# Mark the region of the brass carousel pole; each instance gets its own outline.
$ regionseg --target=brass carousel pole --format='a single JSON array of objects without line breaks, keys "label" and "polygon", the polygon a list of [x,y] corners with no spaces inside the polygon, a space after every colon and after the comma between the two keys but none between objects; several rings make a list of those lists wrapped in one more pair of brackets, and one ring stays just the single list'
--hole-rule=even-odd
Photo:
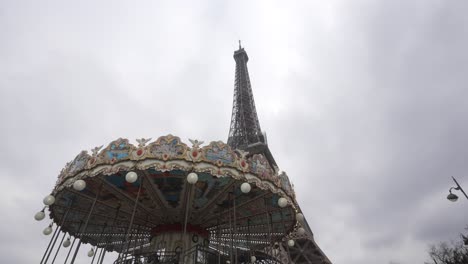
[{"label": "brass carousel pole", "polygon": [[73,264],[75,261],[77,254],[82,243],[81,239],[81,235],[85,232],[92,214],[94,210],[96,203],[102,189],[103,183],[102,181],[101,184],[99,188],[99,190],[96,194],[95,199],[94,199],[89,213],[88,214],[82,233],[80,235],[80,240],[76,249],[75,248],[75,252],[71,261],[71,264]]},{"label": "brass carousel pole", "polygon": [[285,224],[284,225],[283,211],[280,211],[282,225],[286,240],[286,247],[288,255],[288,261],[291,262],[292,262],[290,254],[290,250],[289,248],[287,236],[287,232]]},{"label": "brass carousel pole", "polygon": [[99,263],[100,264],[102,264],[104,260],[105,255],[107,251],[105,249],[102,255],[101,260]]},{"label": "brass carousel pole", "polygon": [[[140,183],[137,195],[130,222],[125,238],[125,242],[127,245],[126,251],[128,251],[129,246],[129,242],[127,242],[129,234],[131,230],[134,220],[139,199],[140,193],[142,188],[143,182],[144,177],[141,177],[140,182]],[[123,254],[123,252],[122,251],[122,255],[124,259],[127,255],[127,253]]]},{"label": "brass carousel pole", "polygon": [[[99,236],[97,241],[99,242],[96,242],[95,251],[96,252],[98,248],[98,245],[101,240],[103,234],[107,226],[107,224],[106,222],[101,233]],[[94,263],[95,258],[97,254],[95,253],[93,256],[91,263],[92,264]],[[102,254],[102,249],[101,252]],[[98,258],[99,260],[99,257]]]},{"label": "brass carousel pole", "polygon": [[[233,231],[234,235],[236,238],[237,240],[237,231],[236,216],[237,218],[236,211],[236,196],[235,192],[236,190],[236,186],[234,183],[233,190],[233,223],[234,227]],[[234,248],[235,252],[235,262],[233,263],[237,264],[238,262],[238,258],[237,247]]]},{"label": "brass carousel pole", "polygon": [[[230,263],[234,262],[233,261],[233,235],[232,231],[231,214],[232,210],[229,208],[228,210],[229,222],[230,246]],[[228,199],[230,205],[231,203],[231,192],[229,192],[229,197]]]},{"label": "brass carousel pole", "polygon": [[188,183],[187,184],[187,193],[186,204],[184,220],[183,239],[182,237],[184,251],[183,249],[184,254],[189,249],[187,249],[184,241],[186,237],[187,227],[188,217],[190,208],[190,204],[192,189],[192,185]]},{"label": "brass carousel pole", "polygon": [[98,264],[101,257],[103,253],[104,249],[105,248],[100,248],[99,254],[96,262]]},{"label": "brass carousel pole", "polygon": [[271,219],[270,217],[271,215],[269,211],[268,206],[267,198],[264,199],[265,203],[266,211],[267,222],[268,232],[268,236],[270,247],[270,256],[273,256],[273,248],[271,232]]},{"label": "brass carousel pole", "polygon": [[246,241],[247,247],[249,250],[249,258],[253,257],[252,256],[250,241],[250,218],[247,218],[247,228]]},{"label": "brass carousel pole", "polygon": [[[101,251],[102,255],[100,255],[97,261],[97,264],[102,264],[104,259],[104,257],[106,253],[106,245],[104,245],[102,250]],[[119,214],[121,206],[119,203],[116,209],[116,213],[114,219],[112,221],[112,225],[111,225],[112,227],[115,223]],[[107,244],[107,241],[106,242]]]},{"label": "brass carousel pole", "polygon": [[[59,228],[56,228],[52,237],[51,238],[51,239],[41,260],[40,264],[41,264],[45,263],[43,262],[46,256],[49,251],[50,250],[48,249],[53,250],[50,248],[52,243],[56,236],[58,236],[57,231],[58,233]],[[53,225],[53,224],[54,223],[50,224]]]},{"label": "brass carousel pole", "polygon": [[[73,201],[71,201],[70,204],[67,209],[61,223],[59,232],[60,234],[61,228],[64,224],[68,216],[68,214],[73,203]],[[48,263],[47,262],[54,247],[56,242],[59,235],[57,233],[57,235],[52,245],[52,247],[49,252],[46,259],[45,259],[44,263]],[[55,256],[53,260],[55,260],[55,258],[57,255],[61,247],[60,246],[62,243],[66,235],[65,231],[64,234],[60,243],[58,246]]]},{"label": "brass carousel pole", "polygon": [[217,220],[217,237],[218,243],[217,243],[218,259],[218,264],[220,264],[221,253],[220,249],[221,245],[220,227],[219,218]]},{"label": "brass carousel pole", "polygon": [[[74,238],[69,250],[69,251],[66,258],[64,262],[64,264],[66,264],[67,261],[69,257],[74,245],[76,240],[76,236],[74,236]],[[80,221],[80,224],[78,228],[78,232],[80,230],[83,223],[83,221]]]},{"label": "brass carousel pole", "polygon": [[63,242],[65,238],[67,233],[65,232],[63,232],[63,236],[59,244],[53,259],[51,263],[52,264],[54,263],[60,249]]}]

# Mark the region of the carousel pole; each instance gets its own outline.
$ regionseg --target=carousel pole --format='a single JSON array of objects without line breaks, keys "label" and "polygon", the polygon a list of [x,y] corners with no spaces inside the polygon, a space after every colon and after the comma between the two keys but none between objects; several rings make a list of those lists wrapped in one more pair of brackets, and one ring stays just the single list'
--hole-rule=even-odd
[{"label": "carousel pole", "polygon": [[92,260],[90,264],[93,264],[95,258],[97,254],[97,250],[98,248],[99,247],[95,246],[90,249],[94,252]]},{"label": "carousel pole", "polygon": [[[129,234],[133,225],[134,219],[136,212],[137,207],[139,198],[141,191],[143,183],[143,177],[141,177],[140,182],[140,184],[135,202],[135,203],[132,214],[130,222],[125,238],[125,243],[127,244],[127,248],[126,251],[128,251],[129,245],[129,243],[127,242]],[[125,258],[127,254],[125,252],[125,255],[122,254]]]},{"label": "carousel pole", "polygon": [[[101,240],[103,234],[107,226],[107,223],[105,223],[102,231],[98,238],[96,245],[95,249],[96,248],[97,249],[98,247],[97,246]],[[93,256],[91,263],[92,264],[94,263],[95,258],[97,254],[95,253]],[[96,253],[96,250],[95,251]],[[98,258],[99,260],[99,257]]]},{"label": "carousel pole", "polygon": [[[198,181],[198,176],[195,172],[191,171],[186,177],[186,181],[187,180],[186,186],[188,186],[186,202],[185,214],[184,223],[184,230],[182,236],[183,236],[182,241],[182,251],[184,255],[183,258],[186,258],[185,257],[187,249],[186,248],[186,243],[184,242],[186,234],[187,228],[187,224],[189,216],[190,206],[191,197],[192,193],[192,185],[195,185]],[[182,262],[186,260],[182,259]],[[193,171],[193,166],[192,169]]]},{"label": "carousel pole", "polygon": [[135,235],[133,231],[130,235],[129,233],[129,237],[127,237],[125,241],[126,241],[126,248],[125,253],[122,253],[122,259],[124,259],[124,261],[129,254],[128,253],[128,252],[130,248],[131,243],[134,238]]},{"label": "carousel pole", "polygon": [[104,248],[101,248],[96,262],[98,264],[104,250]]},{"label": "carousel pole", "polygon": [[[66,220],[70,209],[73,203],[73,201],[71,201],[69,206],[68,207],[62,220],[61,223],[59,230],[59,232],[60,234],[61,229],[64,224]],[[55,238],[51,248],[44,262],[44,264],[47,263],[47,262],[54,247],[58,238],[59,234],[58,234],[57,235]],[[65,237],[66,233],[65,232],[62,238],[62,242],[60,242],[59,247],[58,245],[57,251],[55,255],[56,256],[58,253],[60,249],[60,245],[63,241]],[[53,258],[55,259],[55,257]]]},{"label": "carousel pole", "polygon": [[[71,245],[68,253],[66,258],[64,262],[64,264],[66,264],[67,261],[69,257],[75,243],[76,239],[76,238],[75,236]],[[78,231],[79,231],[83,223],[84,222],[80,221],[80,226],[79,224]]]},{"label": "carousel pole", "polygon": [[75,248],[75,252],[71,261],[71,264],[73,264],[75,261],[77,254],[82,243],[81,238],[81,234],[85,232],[86,230],[90,219],[96,203],[102,189],[103,183],[105,182],[101,182],[101,184],[97,193],[96,194],[95,198],[93,201],[91,208],[89,212],[82,232],[80,235],[80,242],[79,240],[76,250]]},{"label": "carousel pole", "polygon": [[[184,220],[184,226],[182,242],[185,238],[186,237],[187,227],[188,217],[190,208],[190,204],[192,189],[192,185],[190,184],[188,184],[187,196],[186,201],[185,215]],[[186,243],[183,242],[183,243],[183,250],[184,254],[187,249],[186,250],[185,245]]]},{"label": "carousel pole", "polygon": [[101,262],[100,260],[99,264],[102,264],[104,260],[105,255],[107,251],[104,249],[104,251],[102,255]]},{"label": "carousel pole", "polygon": [[[57,226],[57,231],[58,229],[57,235],[55,237],[51,247],[48,253],[46,258],[43,263],[46,264],[55,246],[57,240],[61,232],[61,227]],[[57,247],[60,248],[60,247],[61,246]]]},{"label": "carousel pole", "polygon": [[[116,208],[116,213],[114,219],[112,221],[111,228],[113,227],[116,221],[119,214],[121,208],[121,204],[119,203]],[[101,264],[104,257],[104,255],[106,251],[105,249],[108,241],[108,239],[106,239],[106,241],[103,247],[104,252],[102,256],[101,262]],[[100,260],[98,257],[97,264],[98,264]]]},{"label": "carousel pole", "polygon": [[133,256],[135,256],[135,252],[138,242],[138,240],[140,236],[140,227],[142,226],[138,225],[137,230],[136,238],[134,244],[133,249],[133,253],[132,251]]},{"label": "carousel pole", "polygon": [[[233,236],[232,229],[231,218],[231,214],[232,210],[230,209],[228,209],[229,214],[229,223],[230,241],[231,246],[230,249],[230,263],[233,263]],[[229,192],[229,203],[231,203],[231,192]]]},{"label": "carousel pole", "polygon": [[[236,188],[234,183],[233,190],[233,219],[234,229],[233,231],[234,235],[236,238],[237,240],[237,228],[236,217],[237,219],[236,210],[236,197],[235,192]],[[239,263],[238,262],[238,257],[237,248],[238,247],[234,248],[235,252],[235,264]]]},{"label": "carousel pole", "polygon": [[76,238],[75,236],[71,245],[68,253],[64,262],[64,264],[66,264],[67,261],[69,257],[75,243],[76,239]]},{"label": "carousel pole", "polygon": [[63,236],[59,244],[53,259],[51,263],[52,264],[55,262],[57,256],[62,244],[65,238],[67,233],[65,232],[63,232]]},{"label": "carousel pole", "polygon": [[218,264],[220,264],[221,253],[219,247],[220,249],[221,243],[220,230],[219,217],[217,220],[217,238],[218,242],[217,246],[218,256]]},{"label": "carousel pole", "polygon": [[164,248],[164,249],[166,248],[166,244],[165,239],[166,232],[163,232],[162,234],[161,241],[157,247],[160,251],[161,250]]},{"label": "carousel pole", "polygon": [[270,256],[273,256],[273,247],[271,233],[270,211],[269,213],[267,198],[264,199],[265,203],[266,212],[267,222],[268,232],[268,236],[270,247]]},{"label": "carousel pole", "polygon": [[[285,234],[285,238],[288,238],[287,237],[287,233],[285,223],[284,225],[283,211],[280,211],[281,219],[282,224],[284,233]],[[290,251],[288,243],[288,240],[286,239],[286,245],[288,256],[288,261],[291,262],[292,262],[290,255]]]},{"label": "carousel pole", "polygon": [[58,228],[56,228],[52,237],[51,238],[51,239],[41,260],[40,264],[43,264],[43,262],[46,256],[49,251],[49,248],[51,251],[50,247],[56,235],[58,236],[57,232],[58,230]]},{"label": "carousel pole", "polygon": [[246,241],[247,247],[249,250],[249,258],[251,258],[252,254],[250,246],[250,218],[247,218],[247,228]]}]

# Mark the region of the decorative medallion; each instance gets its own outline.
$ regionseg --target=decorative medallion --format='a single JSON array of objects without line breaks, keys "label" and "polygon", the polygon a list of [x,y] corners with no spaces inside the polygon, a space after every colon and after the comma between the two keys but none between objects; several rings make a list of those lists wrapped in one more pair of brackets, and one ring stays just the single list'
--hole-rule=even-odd
[{"label": "decorative medallion", "polygon": [[108,147],[103,150],[99,155],[99,157],[106,161],[110,162],[112,164],[118,161],[123,160],[129,159],[129,153],[135,148],[133,145],[129,144],[128,140],[120,138],[110,143]]},{"label": "decorative medallion", "polygon": [[200,145],[204,143],[205,142],[201,141],[189,139],[189,140],[192,144],[192,147],[190,153],[189,151],[189,156],[192,161],[197,161],[201,159],[202,157],[202,153],[200,147]]},{"label": "decorative medallion", "polygon": [[274,183],[277,182],[275,178],[274,180],[273,174],[273,170],[271,169],[267,160],[262,154],[254,154],[250,159],[250,164],[249,164],[251,172],[259,176],[262,180],[267,180]]},{"label": "decorative medallion", "polygon": [[85,168],[90,157],[90,155],[86,152],[88,151],[83,151],[70,163],[68,171],[69,174],[75,174],[84,169]]},{"label": "decorative medallion", "polygon": [[206,160],[214,163],[218,166],[226,165],[231,166],[233,166],[236,159],[236,155],[235,154],[228,145],[220,141],[216,142],[212,142],[207,146],[203,148],[204,154]]},{"label": "decorative medallion", "polygon": [[156,142],[151,143],[148,147],[149,153],[151,156],[165,160],[177,158],[183,159],[186,151],[188,147],[183,143],[181,143],[180,138],[171,135],[167,135],[169,136],[164,136],[157,139]]}]

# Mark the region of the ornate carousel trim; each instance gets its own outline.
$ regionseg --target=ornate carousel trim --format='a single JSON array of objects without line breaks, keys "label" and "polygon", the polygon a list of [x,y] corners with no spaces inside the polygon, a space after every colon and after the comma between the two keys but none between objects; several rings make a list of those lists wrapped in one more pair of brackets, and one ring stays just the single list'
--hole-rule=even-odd
[{"label": "ornate carousel trim", "polygon": [[192,148],[181,142],[180,138],[172,135],[160,136],[157,140],[145,145],[152,139],[137,139],[138,146],[132,145],[128,139],[120,138],[111,142],[106,148],[102,149],[102,146],[93,148],[90,156],[87,151],[81,151],[74,160],[66,164],[60,173],[53,194],[56,194],[65,188],[70,188],[75,181],[102,175],[112,175],[122,171],[155,169],[161,171],[167,171],[178,170],[208,173],[216,177],[230,177],[237,180],[242,180],[255,185],[263,190],[268,190],[287,199],[289,205],[296,209],[295,194],[287,175],[271,168],[265,156],[261,154],[255,154],[249,157],[247,152],[240,150],[232,150],[230,146],[220,141],[214,141],[202,147],[203,141],[191,140]]}]

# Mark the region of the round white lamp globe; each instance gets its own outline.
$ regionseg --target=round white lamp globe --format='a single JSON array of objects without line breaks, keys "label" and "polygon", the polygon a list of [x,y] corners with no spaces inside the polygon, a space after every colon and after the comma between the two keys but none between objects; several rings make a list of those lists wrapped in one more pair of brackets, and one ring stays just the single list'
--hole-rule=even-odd
[{"label": "round white lamp globe", "polygon": [[93,257],[94,255],[94,251],[92,247],[91,250],[89,250],[87,254],[89,258],[90,257]]},{"label": "round white lamp globe", "polygon": [[242,183],[240,187],[241,191],[246,194],[250,192],[251,190],[251,185],[249,183],[245,182],[246,183]]},{"label": "round white lamp globe", "polygon": [[256,257],[255,256],[251,256],[251,261],[253,264],[256,260]]},{"label": "round white lamp globe", "polygon": [[73,188],[78,191],[81,191],[85,189],[86,187],[86,182],[83,180],[78,180],[73,183]]},{"label": "round white lamp globe", "polygon": [[52,228],[50,225],[44,229],[43,232],[44,235],[50,235],[52,232]]},{"label": "round white lamp globe", "polygon": [[282,208],[286,207],[287,205],[287,199],[283,197],[282,197],[278,199],[278,205]]},{"label": "round white lamp globe", "polygon": [[187,180],[189,184],[193,184],[197,183],[198,179],[198,175],[196,173],[192,172],[187,175]]},{"label": "round white lamp globe", "polygon": [[301,227],[297,229],[298,234],[300,235],[304,235],[305,233],[305,229]]},{"label": "round white lamp globe", "polygon": [[136,173],[132,171],[131,171],[127,173],[125,177],[126,181],[130,183],[132,183],[137,182],[135,181],[139,178],[138,177],[137,173]]},{"label": "round white lamp globe", "polygon": [[36,213],[34,217],[36,219],[34,220],[40,221],[44,219],[45,218],[45,214],[44,211],[40,211]]},{"label": "round white lamp globe", "polygon": [[71,242],[70,241],[70,237],[68,237],[63,243],[63,247],[65,247],[66,248],[70,246]]},{"label": "round white lamp globe", "polygon": [[288,240],[288,242],[287,242],[289,247],[293,247],[295,244],[294,240],[290,239],[292,240]]},{"label": "round white lamp globe", "polygon": [[296,220],[301,222],[304,221],[304,215],[301,213],[297,213],[296,216]]},{"label": "round white lamp globe", "polygon": [[43,202],[45,205],[49,206],[53,204],[54,204],[55,201],[55,197],[51,195],[46,195],[48,196],[44,197]]}]

